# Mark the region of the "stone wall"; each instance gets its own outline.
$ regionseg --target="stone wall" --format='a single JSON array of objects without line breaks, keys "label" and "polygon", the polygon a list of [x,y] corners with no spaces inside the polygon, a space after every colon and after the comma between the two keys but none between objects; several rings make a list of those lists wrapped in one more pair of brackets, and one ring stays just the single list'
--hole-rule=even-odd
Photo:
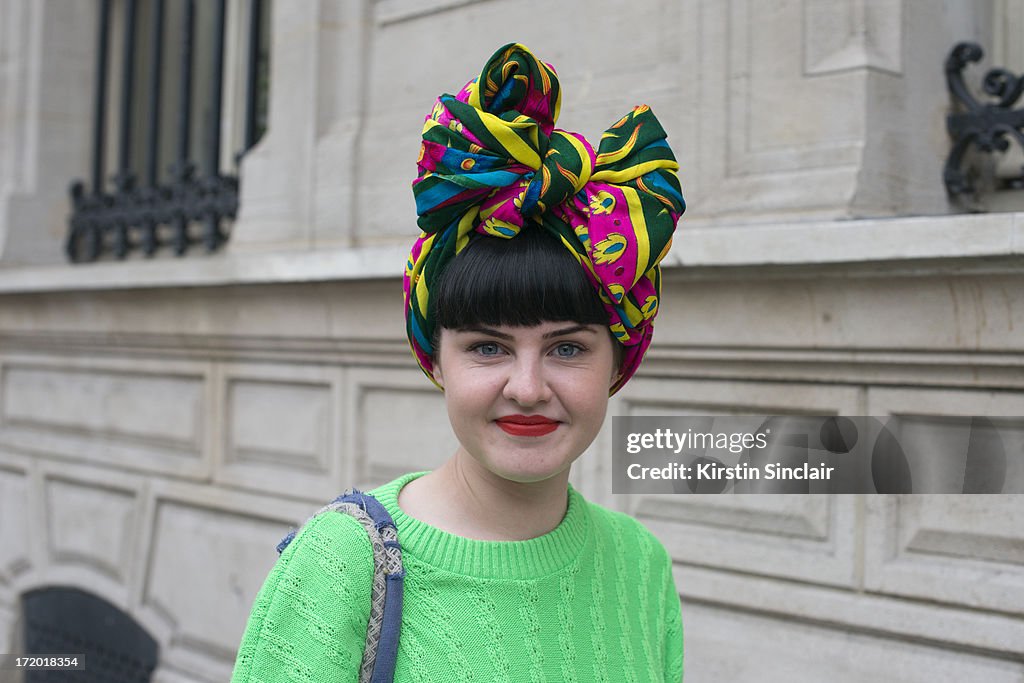
[{"label": "stone wall", "polygon": [[[161,644],[160,683],[226,681],[251,603],[285,531],[347,486],[369,486],[440,463],[454,448],[441,396],[422,376],[408,352],[399,306],[399,279],[415,221],[410,184],[421,121],[437,93],[458,89],[498,44],[517,39],[557,66],[564,86],[562,126],[596,136],[636,102],[653,105],[677,153],[689,209],[664,269],[665,294],[655,343],[641,372],[611,403],[612,415],[717,414],[721,413],[903,415],[942,420],[972,414],[1012,416],[1024,431],[1024,213],[963,214],[948,203],[941,182],[948,100],[940,66],[953,42],[971,38],[992,46],[990,63],[1019,69],[1024,3],[831,0],[542,3],[531,0],[278,0],[274,3],[270,129],[242,164],[242,210],[226,249],[219,254],[70,266],[61,261],[69,180],[87,173],[88,98],[95,6],[58,0],[9,0],[0,42],[0,250],[0,652],[15,649],[20,595],[37,587],[68,584],[93,592],[134,616]],[[816,496],[630,497],[610,495],[610,423],[573,471],[573,481],[590,499],[635,514],[660,537],[673,556],[683,607],[689,681],[1024,681],[1024,499],[1019,496]],[[1024,200],[1010,192],[1000,205],[1024,210]]]}]

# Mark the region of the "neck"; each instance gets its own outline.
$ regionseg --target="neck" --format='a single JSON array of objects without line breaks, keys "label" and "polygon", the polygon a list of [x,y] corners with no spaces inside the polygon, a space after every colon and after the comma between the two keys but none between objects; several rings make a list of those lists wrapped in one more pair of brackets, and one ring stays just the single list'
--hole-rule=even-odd
[{"label": "neck", "polygon": [[403,508],[410,515],[450,533],[478,540],[514,541],[535,538],[550,532],[560,524],[566,513],[568,501],[567,491],[568,469],[542,481],[525,483],[511,481],[495,475],[460,448],[443,466],[408,485],[399,500]]}]

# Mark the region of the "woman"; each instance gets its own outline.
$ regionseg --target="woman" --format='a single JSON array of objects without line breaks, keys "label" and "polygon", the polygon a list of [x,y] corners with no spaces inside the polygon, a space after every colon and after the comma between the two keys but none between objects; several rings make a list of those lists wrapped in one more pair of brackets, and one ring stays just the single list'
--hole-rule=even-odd
[{"label": "woman", "polygon": [[[518,43],[495,52],[481,74],[456,96],[442,95],[425,124],[415,191],[422,235],[414,246],[405,274],[407,329],[420,368],[442,389],[459,448],[439,470],[406,475],[371,492],[394,518],[402,548],[406,585],[395,681],[680,681],[682,674],[682,636],[679,601],[665,548],[636,520],[589,503],[567,483],[571,464],[592,443],[604,420],[608,398],[632,376],[650,342],[660,282],[658,267],[684,206],[663,130],[647,107],[637,107],[606,132],[597,154],[580,135],[553,129],[561,98],[556,73]],[[233,681],[356,681],[367,630],[373,562],[366,531],[349,516],[327,513],[314,517],[288,545],[257,598],[236,662]]]}]

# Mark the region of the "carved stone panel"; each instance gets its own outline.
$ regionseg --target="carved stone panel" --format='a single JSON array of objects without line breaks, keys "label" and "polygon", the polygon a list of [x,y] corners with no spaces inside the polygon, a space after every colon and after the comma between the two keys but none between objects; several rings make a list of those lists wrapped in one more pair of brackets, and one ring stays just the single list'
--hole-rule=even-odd
[{"label": "carved stone panel", "polygon": [[4,583],[14,575],[28,568],[30,564],[29,542],[33,529],[29,504],[29,480],[26,472],[22,469],[4,464],[4,454],[0,449],[0,539],[4,539],[0,546],[0,584]]},{"label": "carved stone panel", "polygon": [[448,421],[443,395],[418,371],[354,369],[349,375],[352,409],[348,422],[353,432],[346,444],[354,458],[353,480],[362,486],[384,483],[406,472],[435,469],[454,453],[458,445]]},{"label": "carved stone panel", "polygon": [[255,596],[277,556],[274,546],[287,531],[292,522],[253,516],[254,510],[234,511],[205,506],[197,502],[182,502],[162,499],[157,501],[152,534],[154,541],[143,586],[142,604],[154,610],[173,626],[178,653],[171,658],[196,657],[230,666],[233,659]]},{"label": "carved stone panel", "polygon": [[136,528],[138,511],[134,491],[99,484],[77,481],[51,476],[44,483],[45,506],[47,513],[47,538],[51,563],[82,564],[117,581],[125,582],[132,565],[133,539]]},{"label": "carved stone panel", "polygon": [[[856,164],[863,135],[863,109],[849,106],[863,86],[863,76],[855,73],[836,74],[811,80],[804,77],[799,51],[784,49],[785,44],[798,44],[810,35],[811,27],[804,27],[800,19],[800,9],[794,2],[762,3],[746,0],[734,0],[730,3],[729,66],[730,97],[728,101],[731,135],[727,145],[730,177]],[[813,111],[815,115],[793,116],[800,109]]]},{"label": "carved stone panel", "polygon": [[341,408],[340,370],[329,366],[281,365],[230,365],[223,368],[223,432],[219,435],[224,455],[217,476],[218,480],[246,485],[268,491],[328,499],[336,494],[340,466],[338,450]]},{"label": "carved stone panel", "polygon": [[[865,586],[874,591],[958,604],[964,606],[1016,614],[1024,613],[1024,529],[1019,521],[1024,495],[921,495],[868,497],[866,536],[877,541],[866,546]],[[1024,396],[1018,393],[977,391],[927,391],[919,389],[870,389],[868,396],[872,414],[903,416],[905,421],[955,419],[966,414],[989,415],[1024,415]],[[1009,467],[1020,467],[1024,449],[1024,422],[1017,417],[1001,430],[1005,437]],[[947,449],[935,450],[932,457],[956,458],[959,453]]]},{"label": "carved stone panel", "polygon": [[691,221],[721,217],[743,221],[764,221],[767,216],[841,216],[856,187],[859,151],[864,142],[866,77],[864,71],[853,69],[808,77],[798,45],[804,44],[806,33],[801,2],[760,3],[747,0],[692,2],[681,30],[687,40],[698,41],[693,63],[682,67],[694,75],[698,92],[688,105],[700,111],[692,125],[699,131],[681,157]]},{"label": "carved stone panel", "polygon": [[[727,493],[719,495],[649,495],[614,496],[618,505],[624,506],[660,537],[676,561],[848,587],[856,582],[856,501],[850,496],[781,495],[743,495]],[[638,416],[761,414],[855,414],[856,389],[810,385],[651,379],[637,377],[626,388],[615,414]]]},{"label": "carved stone panel", "polygon": [[201,459],[204,448],[205,376],[200,368],[164,363],[124,365],[98,361],[93,362],[61,360],[52,362],[12,360],[4,365],[0,377],[0,442],[23,451],[62,456],[178,475],[199,475],[207,468]]},{"label": "carved stone panel", "polygon": [[874,591],[946,602],[1016,614],[1024,613],[1024,537],[1019,522],[1024,495],[970,496],[914,495],[870,498],[868,502],[867,534],[878,541],[866,549],[865,586]]}]

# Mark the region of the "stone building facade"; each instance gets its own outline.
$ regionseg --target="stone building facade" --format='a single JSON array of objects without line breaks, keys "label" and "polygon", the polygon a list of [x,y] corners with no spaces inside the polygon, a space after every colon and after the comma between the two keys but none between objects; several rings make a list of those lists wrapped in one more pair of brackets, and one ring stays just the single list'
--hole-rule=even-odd
[{"label": "stone building facade", "polygon": [[[679,158],[688,211],[664,269],[664,301],[648,362],[609,407],[615,416],[719,413],[901,415],[936,421],[967,415],[1017,416],[1014,430],[1024,424],[1024,190],[995,191],[982,198],[990,212],[971,215],[947,199],[940,170],[951,145],[944,126],[950,103],[941,65],[955,42],[972,39],[987,47],[986,64],[1024,69],[1024,4],[1019,0],[784,0],[602,0],[554,3],[537,0],[273,0],[270,36],[269,122],[265,136],[240,162],[240,214],[218,252],[69,264],[63,254],[70,180],[88,175],[97,0],[4,0],[0,22],[0,651],[17,651],[22,631],[21,596],[47,586],[73,586],[104,599],[136,620],[159,644],[159,683],[226,681],[250,606],[285,531],[344,488],[379,484],[404,471],[433,468],[454,449],[441,396],[417,370],[404,340],[399,277],[415,231],[411,183],[421,123],[437,94],[462,85],[498,45],[518,40],[558,67],[563,87],[562,127],[595,137],[634,104],[648,103],[657,113]],[[612,496],[610,427],[573,469],[573,482],[592,500],[633,513],[660,537],[673,557],[686,626],[686,675],[692,681],[1024,681],[1024,499],[1019,496]],[[244,2],[228,2],[229,33],[235,13]]]}]

